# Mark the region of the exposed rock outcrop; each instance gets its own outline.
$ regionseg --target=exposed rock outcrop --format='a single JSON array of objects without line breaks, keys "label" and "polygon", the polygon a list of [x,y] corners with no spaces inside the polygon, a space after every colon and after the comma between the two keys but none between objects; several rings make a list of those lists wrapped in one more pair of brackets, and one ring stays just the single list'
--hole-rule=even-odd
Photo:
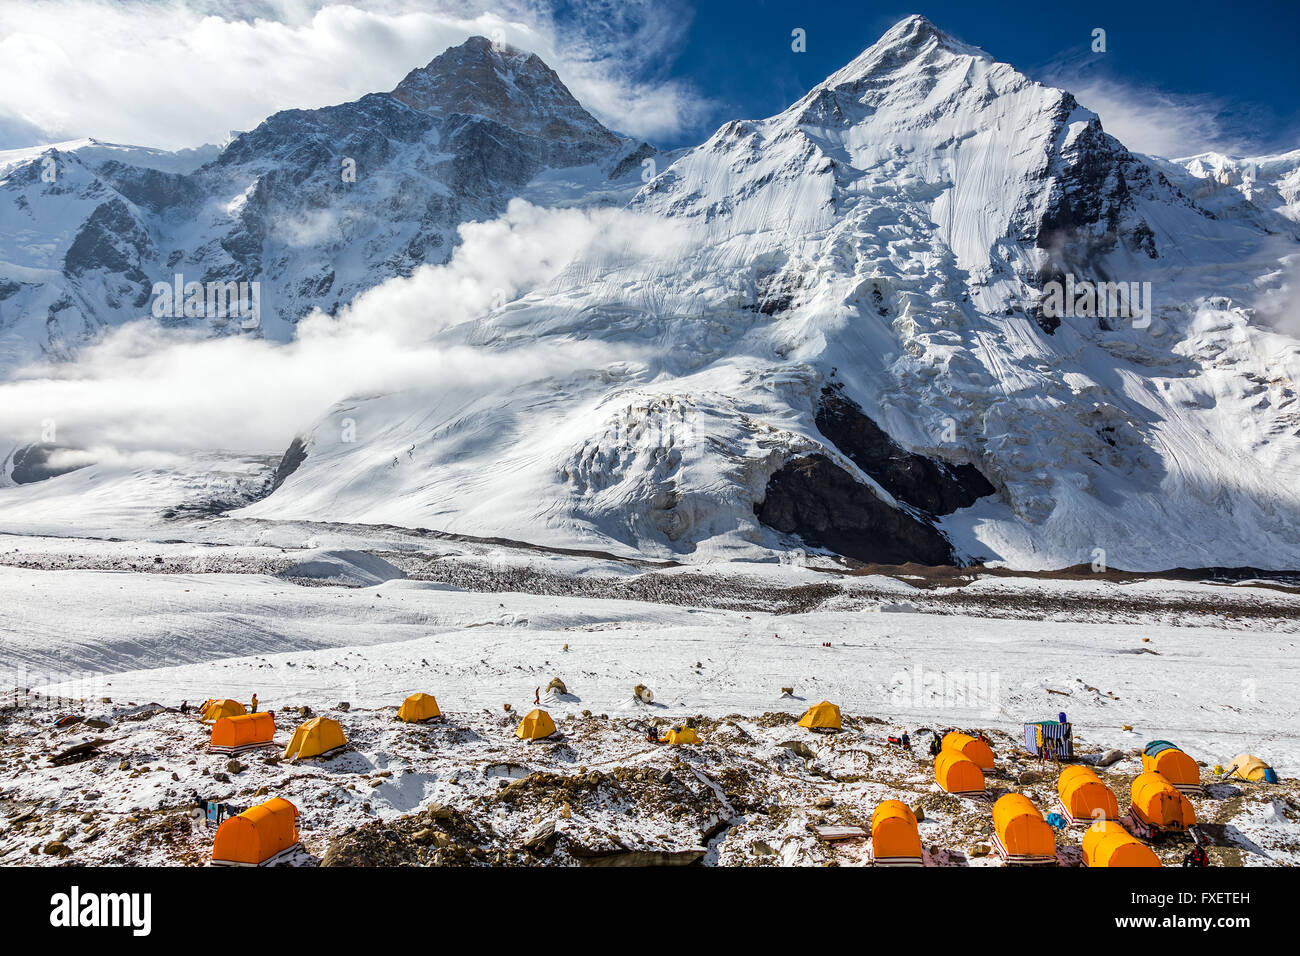
[{"label": "exposed rock outcrop", "polygon": [[973,464],[953,464],[906,451],[899,445],[852,401],[830,386],[824,388],[815,423],[823,435],[860,468],[895,498],[934,515],[946,515],[996,491],[994,487]]},{"label": "exposed rock outcrop", "polygon": [[815,454],[790,460],[770,478],[763,502],[754,507],[759,520],[783,533],[796,534],[811,546],[825,548],[845,556],[869,563],[900,564],[911,562],[933,565],[953,564],[958,562],[948,538],[925,521],[890,505],[825,455]]}]

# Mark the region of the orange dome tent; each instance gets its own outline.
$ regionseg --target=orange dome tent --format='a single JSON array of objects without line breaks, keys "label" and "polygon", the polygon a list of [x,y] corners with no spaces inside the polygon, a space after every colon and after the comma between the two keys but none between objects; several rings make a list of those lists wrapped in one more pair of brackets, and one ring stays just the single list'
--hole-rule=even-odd
[{"label": "orange dome tent", "polygon": [[1184,752],[1173,745],[1166,745],[1165,748],[1153,753],[1144,752],[1142,759],[1143,772],[1157,772],[1178,790],[1201,793],[1200,771],[1196,761]]},{"label": "orange dome tent", "polygon": [[958,751],[952,750],[943,750],[937,757],[935,763],[935,772],[936,780],[942,789],[949,793],[957,794],[974,793],[983,793],[985,788],[983,772],[976,763]]},{"label": "orange dome tent", "polygon": [[950,732],[943,738],[942,749],[957,751],[975,762],[982,771],[992,770],[994,766],[994,755],[988,744],[978,739],[962,733]]},{"label": "orange dome tent", "polygon": [[224,821],[219,827],[215,836],[212,854],[212,865],[247,866],[267,865],[286,854],[299,844],[296,828],[297,809],[293,804],[283,798],[272,798]]},{"label": "orange dome tent", "polygon": [[223,717],[243,716],[248,712],[240,702],[230,699],[208,699],[200,709],[200,715],[203,722],[213,723]]},{"label": "orange dome tent", "polygon": [[340,724],[336,721],[326,717],[315,717],[301,724],[295,731],[292,739],[283,754],[284,760],[292,757],[307,758],[321,755],[345,746],[347,741]]},{"label": "orange dome tent", "polygon": [[871,832],[871,861],[876,865],[923,866],[922,848],[915,813],[904,803],[897,800],[886,800],[879,803],[873,814]]},{"label": "orange dome tent", "polygon": [[1107,820],[1118,820],[1119,808],[1116,796],[1091,768],[1079,765],[1065,767],[1058,779],[1059,805],[1070,825]]},{"label": "orange dome tent", "polygon": [[1031,800],[1023,794],[1010,793],[1001,797],[993,806],[994,842],[999,854],[1006,863],[1033,865],[1051,864],[1056,862],[1055,838],[1052,830]]},{"label": "orange dome tent", "polygon": [[1119,823],[1099,821],[1086,832],[1082,840],[1083,862],[1087,867],[1162,867],[1160,859],[1151,849],[1132,836]]},{"label": "orange dome tent", "polygon": [[1160,830],[1182,831],[1196,824],[1195,812],[1189,800],[1158,772],[1143,772],[1131,784],[1131,804],[1130,811],[1138,824]]},{"label": "orange dome tent", "polygon": [[220,718],[213,726],[210,739],[209,750],[217,752],[234,753],[266,746],[271,744],[276,729],[273,716],[269,713],[259,713]]},{"label": "orange dome tent", "polygon": [[546,711],[539,709],[533,709],[520,723],[516,731],[516,736],[521,739],[534,740],[544,739],[556,733],[557,729],[555,723]]},{"label": "orange dome tent", "polygon": [[441,716],[441,713],[435,698],[431,695],[423,693],[415,693],[408,697],[398,710],[398,719],[407,722],[420,722]]},{"label": "orange dome tent", "polygon": [[807,710],[798,722],[798,726],[814,730],[842,730],[842,725],[840,707],[827,701],[822,701]]}]

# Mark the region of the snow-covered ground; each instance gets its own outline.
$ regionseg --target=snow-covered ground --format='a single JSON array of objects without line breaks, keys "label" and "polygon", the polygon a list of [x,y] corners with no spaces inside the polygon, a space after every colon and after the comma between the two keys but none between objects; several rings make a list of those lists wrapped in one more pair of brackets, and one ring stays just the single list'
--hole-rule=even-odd
[{"label": "snow-covered ground", "polygon": [[[862,844],[823,845],[805,827],[814,822],[868,825],[875,802],[895,795],[926,808],[922,835],[935,863],[987,863],[989,805],[942,795],[934,783],[920,728],[978,728],[992,735],[1004,775],[989,786],[1028,792],[1046,812],[1054,799],[1055,776],[1015,753],[1020,722],[1068,713],[1083,753],[1119,748],[1130,755],[1104,772],[1121,799],[1141,762],[1131,754],[1149,739],[1172,739],[1210,768],[1248,750],[1272,763],[1284,784],[1220,784],[1194,802],[1224,865],[1300,863],[1300,736],[1293,730],[1300,595],[1285,587],[1146,580],[1127,584],[974,575],[968,584],[939,586],[775,565],[667,569],[451,542],[395,549],[401,532],[377,533],[382,553],[336,548],[284,550],[258,545],[6,539],[0,573],[0,665],[6,684],[75,699],[0,713],[0,862],[201,863],[212,834],[188,819],[193,793],[245,807],[271,794],[286,796],[302,810],[303,862],[373,858],[390,829],[411,860],[571,861],[606,852],[705,853],[711,863],[861,861]],[[245,755],[237,772],[205,749],[207,728],[181,713],[132,714],[133,706],[253,695],[276,715],[282,745],[305,707],[341,720],[353,749],[332,759],[286,764]],[[538,694],[566,737],[561,743],[528,745],[513,738],[514,726]],[[700,726],[702,745],[667,749],[647,742],[642,722],[688,719]],[[840,735],[818,736],[792,726],[803,709],[826,698],[851,718]],[[395,721],[395,706],[415,690],[435,694],[447,720],[413,727]],[[44,757],[93,736],[111,741],[85,762],[52,768]],[[553,821],[561,834],[548,855],[522,849],[527,833]],[[109,727],[54,729],[54,712],[101,718]],[[1059,835],[1063,863],[1077,862],[1078,832]],[[198,552],[228,571],[195,572],[182,561]],[[903,731],[914,735],[915,756],[886,742]],[[651,706],[633,697],[637,683],[655,691]],[[1161,849],[1171,862],[1186,849],[1176,844]],[[645,600],[666,586],[673,599]],[[568,693],[545,689],[558,676]],[[499,589],[514,580],[532,592]]]}]

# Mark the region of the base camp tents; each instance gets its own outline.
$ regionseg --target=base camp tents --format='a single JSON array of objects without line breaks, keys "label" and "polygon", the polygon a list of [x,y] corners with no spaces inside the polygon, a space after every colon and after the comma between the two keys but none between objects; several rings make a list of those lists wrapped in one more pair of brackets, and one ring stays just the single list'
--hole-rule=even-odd
[{"label": "base camp tents", "polygon": [[275,731],[274,717],[269,713],[259,713],[220,718],[212,727],[209,746],[210,751],[225,753],[238,753],[243,751],[271,745]]},{"label": "base camp tents", "polygon": [[1189,800],[1158,772],[1143,772],[1132,783],[1130,792],[1131,800],[1130,812],[1137,824],[1150,829],[1180,832],[1196,824],[1195,812]]},{"label": "base camp tents", "polygon": [[872,820],[870,854],[873,865],[923,866],[922,848],[915,813],[904,803],[897,800],[884,800],[875,808]]},{"label": "base camp tents", "polygon": [[988,744],[981,740],[962,733],[950,732],[944,736],[941,749],[957,751],[973,761],[984,771],[992,770],[994,766],[994,755]]},{"label": "base camp tents", "polygon": [[284,760],[292,757],[305,758],[317,756],[345,746],[347,741],[340,724],[336,721],[326,717],[315,717],[301,724],[295,731],[291,741],[284,751]]},{"label": "base camp tents", "polygon": [[539,709],[534,709],[526,715],[519,725],[516,731],[516,737],[521,739],[532,740],[544,739],[555,734],[557,729],[555,723],[546,711]]},{"label": "base camp tents", "polygon": [[1086,867],[1162,867],[1160,859],[1151,849],[1128,833],[1120,824],[1115,822],[1099,821],[1086,832],[1082,841],[1083,862]]},{"label": "base camp tents", "polygon": [[1072,765],[1063,770],[1058,779],[1058,802],[1066,819],[1071,825],[1119,819],[1119,808],[1116,796],[1091,768],[1080,765]]},{"label": "base camp tents", "polygon": [[839,707],[827,701],[822,701],[807,710],[798,722],[798,726],[814,730],[842,730],[841,713]]},{"label": "base camp tents", "polygon": [[215,836],[212,854],[212,865],[249,866],[267,865],[288,854],[299,843],[296,828],[297,809],[293,804],[283,798],[272,798],[222,822]]},{"label": "base camp tents", "polygon": [[1142,766],[1144,772],[1157,772],[1177,789],[1188,792],[1198,793],[1202,791],[1199,768],[1196,761],[1174,745],[1166,741],[1152,741],[1143,749]]},{"label": "base camp tents", "polygon": [[441,713],[435,698],[431,695],[423,693],[415,693],[408,697],[398,710],[398,719],[407,722],[420,722],[441,716]]},{"label": "base camp tents", "polygon": [[1224,772],[1226,775],[1247,781],[1277,783],[1277,776],[1271,767],[1261,759],[1253,755],[1244,753],[1234,757]]},{"label": "base camp tents", "polygon": [[1023,794],[1009,793],[998,799],[993,808],[994,843],[1000,857],[1008,864],[1037,865],[1057,863],[1054,833],[1032,801]]},{"label": "base camp tents", "polygon": [[223,717],[241,716],[247,713],[245,708],[240,702],[230,699],[210,699],[200,706],[200,714],[202,722],[214,722]]},{"label": "base camp tents", "polygon": [[942,750],[935,760],[935,774],[937,783],[946,792],[955,794],[976,793],[983,793],[985,789],[983,772],[975,762],[956,750]]}]

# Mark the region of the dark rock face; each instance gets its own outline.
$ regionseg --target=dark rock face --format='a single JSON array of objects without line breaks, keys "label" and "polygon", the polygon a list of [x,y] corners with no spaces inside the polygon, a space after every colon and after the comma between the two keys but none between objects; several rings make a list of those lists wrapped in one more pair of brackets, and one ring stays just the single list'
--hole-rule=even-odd
[{"label": "dark rock face", "polygon": [[787,461],[769,480],[763,502],[754,507],[759,521],[783,533],[796,534],[813,547],[824,548],[866,563],[950,565],[958,562],[949,540],[928,523],[904,511],[893,508],[826,456],[816,454]]},{"label": "dark rock face", "polygon": [[50,465],[49,461],[53,453],[58,450],[58,446],[47,444],[31,444],[18,449],[13,456],[12,479],[18,484],[27,484],[43,480],[74,471],[85,466],[81,465],[58,468]]},{"label": "dark rock face", "polygon": [[595,160],[617,148],[620,140],[591,116],[540,58],[478,36],[442,53],[425,67],[411,71],[392,92],[392,97],[418,111],[446,117],[457,114],[492,118],[505,127],[549,143],[561,144],[572,153],[566,162],[552,162],[548,165],[578,165]]},{"label": "dark rock face", "polygon": [[815,422],[819,430],[836,447],[895,498],[932,515],[945,515],[973,504],[976,500],[997,491],[973,464],[954,464],[912,453],[902,448],[854,403],[831,387],[825,387]]},{"label": "dark rock face", "polygon": [[288,477],[294,473],[307,457],[306,445],[300,437],[295,437],[291,442],[277,467],[273,480],[271,489],[272,493],[279,488]]},{"label": "dark rock face", "polygon": [[759,521],[784,533],[795,534],[808,543],[867,563],[948,565],[960,563],[949,541],[931,522],[932,516],[949,514],[997,490],[972,464],[953,464],[904,450],[851,400],[829,385],[823,391],[815,422],[824,437],[905,507],[895,508],[826,455],[814,454],[790,460],[769,479],[763,502],[754,507]]},{"label": "dark rock face", "polygon": [[128,200],[156,214],[178,207],[190,208],[197,206],[203,197],[191,178],[184,175],[128,165],[111,159],[99,166],[99,176]]},{"label": "dark rock face", "polygon": [[80,276],[96,270],[120,277],[122,283],[113,291],[136,307],[142,307],[148,300],[151,284],[140,264],[156,252],[147,230],[137,221],[124,201],[115,197],[97,207],[81,228],[65,255],[64,270],[69,276]]}]

